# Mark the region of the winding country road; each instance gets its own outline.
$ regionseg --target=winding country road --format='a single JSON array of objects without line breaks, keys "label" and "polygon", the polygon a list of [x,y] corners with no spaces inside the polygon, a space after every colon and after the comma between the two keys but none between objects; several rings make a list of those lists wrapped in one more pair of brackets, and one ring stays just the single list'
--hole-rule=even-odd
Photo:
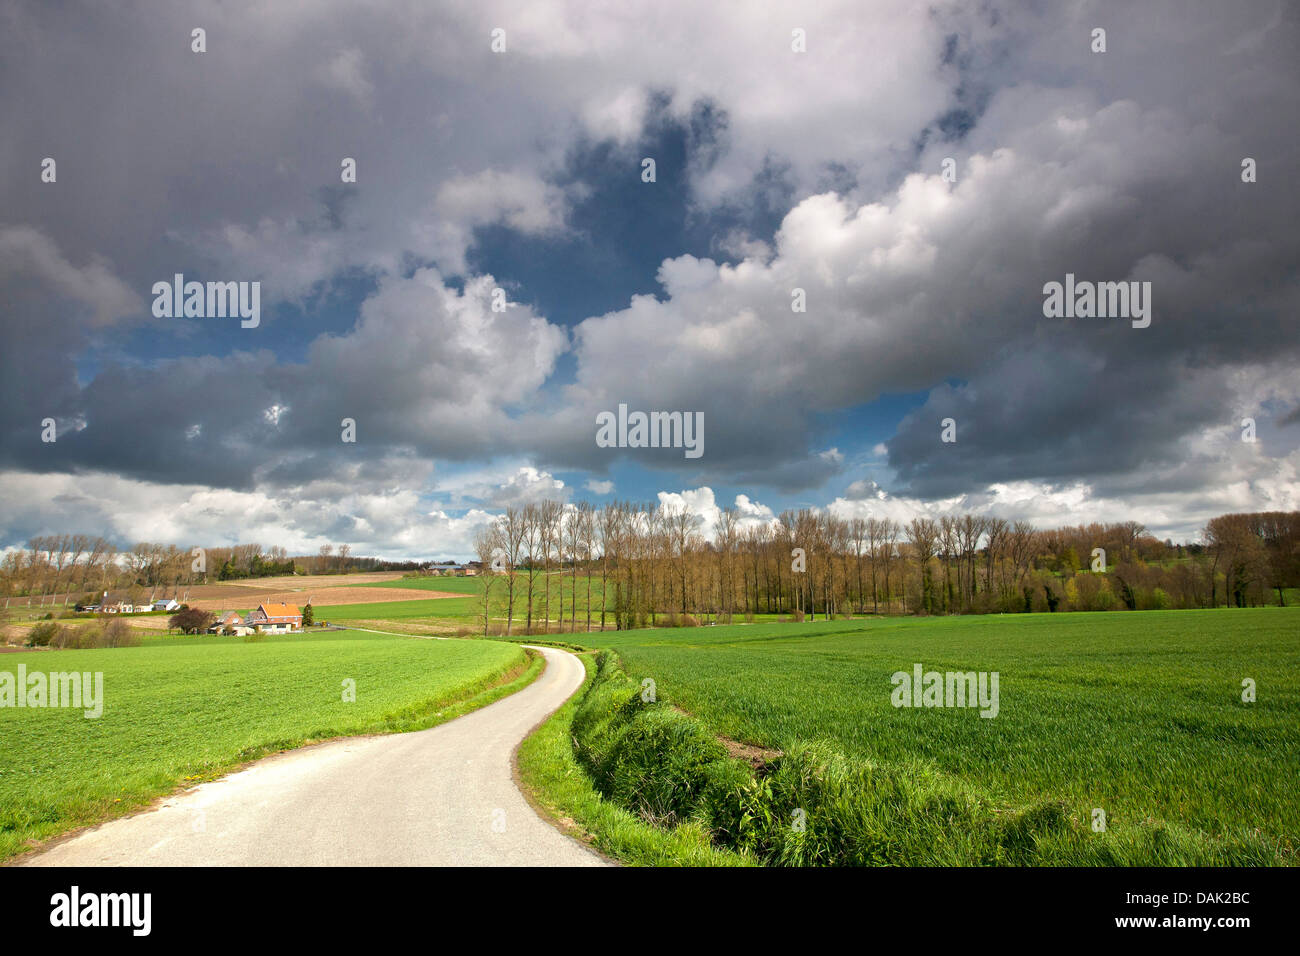
[{"label": "winding country road", "polygon": [[585,672],[579,659],[555,648],[537,648],[548,661],[544,673],[525,689],[443,725],[412,733],[345,739],[266,758],[244,770],[168,798],[153,809],[90,829],[21,861],[21,865],[58,866],[140,865],[195,866],[250,865],[348,866],[352,865],[599,866],[608,862],[540,818],[513,782],[512,754],[522,739],[581,686]]}]

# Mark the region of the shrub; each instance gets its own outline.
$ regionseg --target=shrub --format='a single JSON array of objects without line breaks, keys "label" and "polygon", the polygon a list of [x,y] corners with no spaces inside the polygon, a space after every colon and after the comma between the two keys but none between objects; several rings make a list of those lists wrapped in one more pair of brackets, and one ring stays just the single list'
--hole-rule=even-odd
[{"label": "shrub", "polygon": [[1120,586],[1121,597],[1125,606],[1129,610],[1137,610],[1137,600],[1133,589],[1125,580],[1117,574],[1115,578],[1118,582]]},{"label": "shrub", "polygon": [[140,636],[125,621],[115,618],[110,618],[98,624],[81,627],[62,626],[50,641],[50,646],[61,649],[89,649],[139,646],[141,642]]},{"label": "shrub", "polygon": [[179,630],[184,634],[197,634],[206,631],[216,620],[216,616],[212,612],[187,608],[177,612],[170,617],[168,623],[171,628]]},{"label": "shrub", "polygon": [[1045,584],[1044,590],[1049,612],[1056,612],[1060,599],[1055,593],[1050,586]]},{"label": "shrub", "polygon": [[61,630],[60,626],[52,622],[46,622],[42,621],[31,628],[28,633],[27,646],[48,646],[52,640]]},{"label": "shrub", "polygon": [[56,649],[81,649],[95,646],[98,628],[92,625],[84,628],[60,627],[54,635],[49,639],[49,646]]},{"label": "shrub", "polygon": [[124,621],[119,619],[112,619],[105,624],[99,634],[99,641],[98,646],[109,648],[138,646],[142,643],[139,634]]}]

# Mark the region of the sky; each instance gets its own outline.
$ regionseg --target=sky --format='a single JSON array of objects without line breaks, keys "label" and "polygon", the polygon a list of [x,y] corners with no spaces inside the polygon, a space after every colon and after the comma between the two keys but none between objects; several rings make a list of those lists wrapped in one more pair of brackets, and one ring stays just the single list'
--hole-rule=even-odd
[{"label": "sky", "polygon": [[[1164,539],[1191,540],[1218,513],[1300,509],[1300,202],[1297,198],[1300,11],[1284,2],[985,3],[403,2],[56,4],[18,1],[0,12],[0,550],[37,535],[73,531],[187,546],[257,542],[301,555],[330,544],[389,559],[470,558],[474,531],[505,507],[542,499],[656,501],[696,509],[708,534],[721,507],[760,523],[791,507],[897,519],[968,511],[1049,526],[1133,519]],[[703,416],[703,455],[689,459],[680,448],[602,447],[596,417],[619,407]],[[1150,319],[1045,316],[1044,287],[1069,275],[1088,282],[1150,283]],[[153,286],[181,273],[187,282],[259,282],[261,318],[155,315]]]}]

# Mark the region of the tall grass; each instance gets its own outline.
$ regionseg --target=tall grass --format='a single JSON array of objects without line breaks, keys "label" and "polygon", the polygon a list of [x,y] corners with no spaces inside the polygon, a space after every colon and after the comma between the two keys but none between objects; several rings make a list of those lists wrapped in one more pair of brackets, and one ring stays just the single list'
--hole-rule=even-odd
[{"label": "tall grass", "polygon": [[[706,832],[717,846],[770,865],[1294,865],[1295,790],[1282,777],[1263,803],[1256,778],[1287,774],[1296,760],[1295,727],[1276,711],[1241,712],[1231,681],[1206,675],[1203,667],[1236,675],[1244,666],[1266,677],[1276,695],[1285,695],[1297,641],[1291,623],[1264,609],[1253,619],[1241,611],[1221,620],[1183,617],[1179,655],[1163,647],[1157,622],[1093,639],[1033,646],[1049,632],[969,628],[944,638],[945,622],[923,622],[896,645],[860,626],[709,628],[712,632],[633,632],[604,636],[637,663],[630,675],[613,652],[601,652],[597,676],[571,719],[576,760],[600,795],[666,832],[683,826]],[[973,713],[947,713],[936,722],[916,721],[933,710],[901,714],[888,707],[888,674],[900,657],[937,663],[984,658],[992,650],[982,639],[1002,645],[1002,666],[1030,684],[1012,704],[1041,712],[1037,721],[985,721]],[[1112,812],[1107,829],[1095,832],[1087,802],[1072,787],[1075,758],[1087,761],[1097,715],[1113,729],[1135,730],[1123,743],[1134,760],[1110,770],[1115,752],[1094,752],[1093,780]],[[1206,735],[1205,747],[1266,764],[1204,779],[1204,765],[1178,766],[1176,743],[1185,732]],[[722,725],[744,739],[783,749],[757,769],[730,756],[718,733]],[[1114,671],[1139,672],[1153,681],[1143,707],[1110,695]],[[962,772],[999,750],[988,738],[1004,733],[1023,760],[986,763],[983,775]],[[646,700],[641,679],[654,674],[656,700]],[[1007,779],[1017,766],[1031,767],[1032,781]],[[927,747],[885,747],[880,741],[901,738]],[[1132,814],[1131,805],[1160,807],[1162,813]],[[938,739],[965,718],[965,733]],[[868,707],[856,720],[852,701],[865,699]],[[1204,827],[1208,808],[1227,810]],[[872,681],[872,661],[881,661],[881,678]],[[946,763],[932,755],[962,751]],[[675,706],[702,709],[706,719]],[[1175,790],[1180,801],[1161,800]]]}]

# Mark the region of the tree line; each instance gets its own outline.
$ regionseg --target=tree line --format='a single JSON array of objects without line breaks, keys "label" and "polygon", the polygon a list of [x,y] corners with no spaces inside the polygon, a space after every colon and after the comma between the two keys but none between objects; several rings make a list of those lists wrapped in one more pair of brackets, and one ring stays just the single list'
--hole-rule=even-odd
[{"label": "tree line", "polygon": [[[1300,586],[1300,511],[1226,514],[1209,520],[1195,544],[1161,542],[1135,521],[1037,529],[1027,522],[967,514],[916,518],[905,524],[883,517],[846,518],[813,509],[789,510],[766,522],[743,517],[734,507],[721,509],[711,536],[703,535],[701,516],[682,506],[614,501],[601,506],[546,501],[508,509],[476,535],[475,550],[484,570],[484,629],[488,628],[493,602],[500,602],[506,631],[640,627],[771,614],[813,619],[860,614],[934,614],[1209,607],[1287,603],[1286,590]],[[175,594],[194,584],[272,574],[358,570],[414,570],[419,564],[352,557],[347,547],[325,548],[310,561],[255,544],[207,548],[200,568],[191,549],[144,542],[122,551],[101,536],[68,534],[37,537],[0,559],[0,596],[36,601],[121,589]]]},{"label": "tree line", "polygon": [[504,632],[628,628],[779,615],[812,620],[864,614],[949,614],[1218,607],[1286,603],[1286,590],[1300,586],[1300,512],[1229,514],[1212,519],[1194,545],[1161,541],[1134,521],[1037,529],[1027,522],[967,514],[915,518],[905,524],[883,517],[844,518],[814,509],[789,510],[766,523],[743,519],[735,508],[722,509],[711,537],[701,533],[702,517],[685,507],[653,503],[611,502],[601,507],[544,502],[511,508],[476,535],[475,551],[486,572],[480,600],[480,624],[486,634],[494,617],[504,617]]},{"label": "tree line", "polygon": [[393,562],[377,558],[352,557],[349,545],[323,546],[317,554],[289,557],[285,548],[254,543],[200,548],[140,541],[128,549],[119,548],[105,537],[80,533],[34,536],[23,549],[14,549],[0,558],[0,598],[26,597],[34,603],[58,603],[82,597],[95,600],[105,591],[125,590],[135,597],[181,593],[186,587],[213,582],[308,573],[318,574],[419,569],[418,561]]}]

